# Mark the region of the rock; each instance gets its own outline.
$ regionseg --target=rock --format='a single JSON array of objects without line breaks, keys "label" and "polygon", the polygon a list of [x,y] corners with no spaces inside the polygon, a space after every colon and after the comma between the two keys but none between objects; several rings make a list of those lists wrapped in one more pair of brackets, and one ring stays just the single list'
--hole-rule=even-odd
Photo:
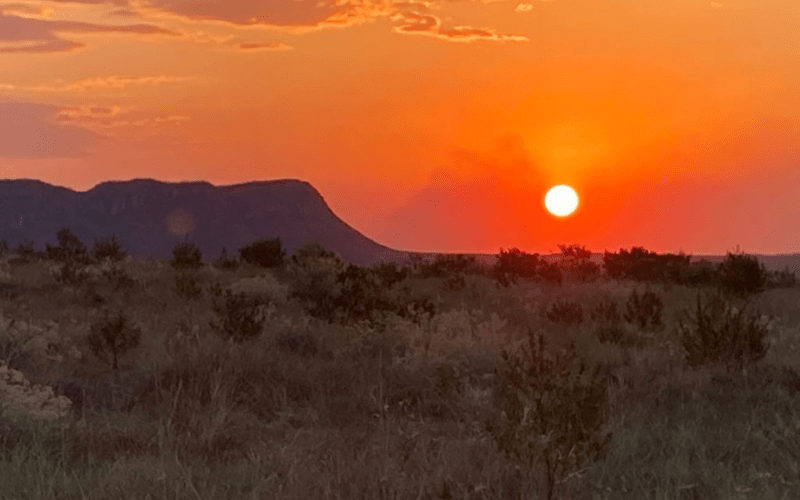
[{"label": "rock", "polygon": [[3,406],[3,416],[10,415],[23,418],[29,418],[51,420],[66,416],[72,404],[68,398],[54,394],[52,388],[47,386],[31,385],[21,372],[10,368],[5,362],[0,362],[0,402]]}]

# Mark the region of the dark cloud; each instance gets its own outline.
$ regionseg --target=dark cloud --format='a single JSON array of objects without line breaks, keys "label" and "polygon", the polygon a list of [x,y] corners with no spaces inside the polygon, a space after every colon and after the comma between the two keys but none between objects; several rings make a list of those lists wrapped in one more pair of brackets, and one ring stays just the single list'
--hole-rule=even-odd
[{"label": "dark cloud", "polygon": [[0,46],[0,52],[56,52],[73,50],[84,46],[84,44],[63,39],[57,34],[63,32],[90,32],[125,33],[151,35],[177,35],[177,33],[149,24],[140,24],[121,26],[111,26],[80,22],[26,18],[0,13],[0,42],[6,42],[4,46]]},{"label": "dark cloud", "polygon": [[50,158],[82,156],[86,154],[86,148],[94,142],[96,135],[85,129],[61,124],[56,121],[60,108],[37,103],[5,102],[0,100],[0,157],[9,158]]}]

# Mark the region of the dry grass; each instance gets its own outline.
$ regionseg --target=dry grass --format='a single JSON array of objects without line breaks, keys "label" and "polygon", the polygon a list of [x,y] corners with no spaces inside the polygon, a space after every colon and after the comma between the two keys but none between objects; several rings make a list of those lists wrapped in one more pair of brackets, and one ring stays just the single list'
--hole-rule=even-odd
[{"label": "dry grass", "polygon": [[[104,291],[143,332],[141,346],[121,360],[124,368],[149,372],[152,382],[127,412],[88,411],[65,418],[61,427],[18,423],[15,442],[0,439],[0,497],[21,499],[158,498],[394,499],[443,498],[486,499],[540,498],[542,471],[521,469],[499,451],[485,424],[500,412],[495,374],[502,348],[514,352],[524,341],[528,327],[544,333],[554,348],[574,342],[579,356],[604,368],[610,393],[605,415],[614,437],[601,460],[563,479],[564,496],[579,499],[800,498],[800,385],[770,366],[800,368],[796,347],[800,334],[800,290],[769,290],[757,300],[762,312],[775,317],[770,353],[758,368],[732,378],[718,368],[691,369],[685,365],[675,331],[677,315],[692,304],[694,291],[681,287],[653,288],[665,303],[663,328],[635,333],[644,339],[641,349],[599,343],[591,320],[574,327],[548,322],[545,309],[558,298],[582,303],[585,315],[605,296],[624,303],[635,284],[610,282],[556,285],[531,284],[499,289],[486,277],[470,276],[464,289],[450,290],[438,279],[408,281],[438,298],[439,313],[421,324],[393,317],[383,329],[368,325],[329,325],[310,318],[292,301],[269,311],[266,329],[258,339],[238,347],[216,338],[207,323],[213,318],[208,294],[193,302],[175,296],[173,270],[135,261],[122,265],[141,284],[125,298]],[[34,264],[10,268],[11,281],[26,286],[19,298],[0,304],[5,315],[40,323],[53,319],[78,344],[101,309],[80,302],[80,292],[56,287],[52,277]],[[197,276],[202,288],[218,280],[223,286],[259,275],[259,270],[246,267],[231,273],[202,270]],[[290,352],[275,340],[282,335],[306,336],[317,348],[311,353]],[[59,373],[75,374],[104,368],[87,350],[82,362],[58,367]]]}]

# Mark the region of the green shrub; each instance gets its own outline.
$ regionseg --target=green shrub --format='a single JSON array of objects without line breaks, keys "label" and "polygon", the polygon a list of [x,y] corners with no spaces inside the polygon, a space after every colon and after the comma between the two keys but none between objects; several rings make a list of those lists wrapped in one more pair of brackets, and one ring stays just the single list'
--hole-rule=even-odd
[{"label": "green shrub", "polygon": [[117,316],[110,318],[106,309],[104,319],[91,326],[91,333],[86,337],[92,353],[103,361],[108,361],[108,355],[111,354],[111,363],[114,370],[118,370],[118,358],[139,345],[142,330],[128,326],[128,320],[120,310]]},{"label": "green shrub", "polygon": [[192,243],[184,242],[184,243],[177,245],[173,248],[173,256],[171,262],[171,266],[175,269],[181,270],[190,269],[198,269],[203,266],[202,259],[202,254],[199,248]]},{"label": "green shrub", "polygon": [[583,320],[583,312],[580,304],[574,301],[560,299],[551,304],[546,313],[548,319],[553,322],[572,324],[580,324]]},{"label": "green shrub", "polygon": [[626,312],[623,318],[628,322],[634,324],[643,330],[652,327],[659,327],[662,323],[662,312],[664,307],[663,302],[659,296],[647,288],[641,296],[636,290],[632,291],[626,304]]},{"label": "green shrub", "polygon": [[116,239],[115,234],[110,238],[103,238],[99,240],[95,239],[92,251],[91,253],[95,260],[100,261],[105,259],[109,259],[114,262],[122,261],[127,256],[127,252],[123,250],[120,244]]},{"label": "green shrub", "polygon": [[213,310],[218,317],[218,321],[211,320],[210,326],[221,338],[241,344],[245,341],[253,339],[260,335],[267,320],[261,314],[259,301],[250,297],[243,293],[235,293],[228,289],[223,290],[218,283],[210,287]]},{"label": "green shrub", "polygon": [[597,366],[589,372],[584,362],[576,359],[573,346],[564,353],[549,354],[545,352],[545,338],[528,331],[528,344],[519,358],[503,351],[504,366],[496,371],[502,384],[502,415],[487,426],[499,448],[505,455],[531,470],[537,464],[543,465],[546,479],[546,499],[554,498],[556,484],[573,470],[580,467],[587,461],[597,461],[610,440],[611,433],[601,436],[604,409],[607,399],[607,386]]},{"label": "green shrub", "polygon": [[707,298],[698,293],[694,315],[687,310],[682,313],[678,329],[687,362],[692,366],[704,364],[724,363],[729,371],[738,369],[763,358],[768,349],[765,339],[768,331],[766,322],[762,320],[759,312],[749,312],[746,306],[737,308],[720,291]]},{"label": "green shrub", "polygon": [[728,294],[737,297],[742,298],[764,292],[767,279],[767,273],[764,267],[755,256],[751,256],[746,254],[735,254],[728,252],[723,262],[718,266],[717,271],[719,283],[722,290]]},{"label": "green shrub", "polygon": [[243,261],[258,266],[267,268],[278,267],[283,265],[286,254],[283,248],[280,238],[266,239],[259,240],[239,249],[240,256]]},{"label": "green shrub", "polygon": [[189,273],[181,273],[175,276],[175,289],[176,293],[179,297],[192,300],[200,298],[202,294],[202,290],[199,285],[195,276]]}]

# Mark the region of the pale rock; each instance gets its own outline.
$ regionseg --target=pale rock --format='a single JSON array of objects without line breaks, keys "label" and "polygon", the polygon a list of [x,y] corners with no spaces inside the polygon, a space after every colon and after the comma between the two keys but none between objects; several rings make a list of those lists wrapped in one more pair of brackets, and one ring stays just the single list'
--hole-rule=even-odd
[{"label": "pale rock", "polygon": [[0,362],[0,401],[4,416],[50,420],[66,416],[69,412],[72,402],[64,396],[56,396],[50,386],[31,385],[21,372],[9,368],[5,362]]}]

